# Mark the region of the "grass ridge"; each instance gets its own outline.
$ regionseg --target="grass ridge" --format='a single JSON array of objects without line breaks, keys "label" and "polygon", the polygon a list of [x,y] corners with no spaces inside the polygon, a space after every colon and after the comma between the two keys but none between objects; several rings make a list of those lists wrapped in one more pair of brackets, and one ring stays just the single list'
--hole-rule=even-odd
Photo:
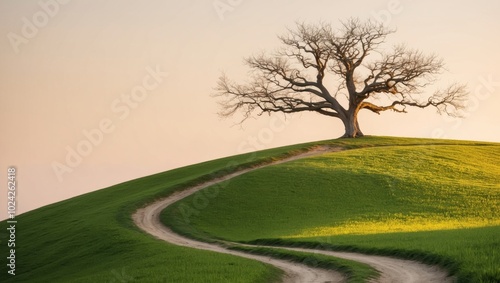
[{"label": "grass ridge", "polygon": [[306,265],[315,268],[319,268],[338,271],[339,272],[346,276],[347,283],[362,283],[368,280],[377,278],[380,274],[373,268],[368,265],[354,261],[342,259],[324,255],[304,252],[292,251],[284,249],[265,247],[234,246],[229,249],[260,255],[264,255],[280,259],[288,260]]},{"label": "grass ridge", "polygon": [[413,250],[390,248],[372,248],[362,247],[355,245],[338,245],[321,242],[321,244],[313,241],[292,241],[284,239],[259,239],[246,242],[241,242],[242,244],[257,245],[267,245],[279,247],[290,247],[314,249],[318,249],[330,251],[355,252],[372,255],[389,256],[409,260],[415,260],[430,265],[436,265],[448,271],[450,276],[456,275],[460,269],[460,264],[452,258],[419,250]]}]

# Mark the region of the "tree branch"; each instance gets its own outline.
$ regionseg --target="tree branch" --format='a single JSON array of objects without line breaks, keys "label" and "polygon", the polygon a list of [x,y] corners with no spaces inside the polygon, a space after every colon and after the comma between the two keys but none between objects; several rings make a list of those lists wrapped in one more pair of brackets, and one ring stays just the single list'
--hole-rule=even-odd
[{"label": "tree branch", "polygon": [[440,114],[445,113],[451,116],[458,117],[462,116],[461,110],[465,109],[468,93],[465,85],[455,84],[442,91],[437,91],[425,102],[419,102],[407,96],[400,100],[393,101],[391,105],[385,106],[379,106],[369,102],[362,102],[360,105],[360,109],[367,109],[378,114],[383,111],[390,110],[401,113],[406,113],[406,106],[411,106],[420,108],[435,107]]},{"label": "tree branch", "polygon": [[[245,62],[250,69],[250,80],[242,84],[236,84],[223,75],[219,79],[214,97],[222,97],[220,115],[224,117],[230,116],[239,111],[243,112],[244,120],[254,114],[278,112],[290,113],[306,111],[313,111],[323,115],[339,118],[345,123],[352,123],[350,127],[357,132],[348,134],[354,136],[360,133],[357,118],[358,111],[366,109],[378,114],[388,110],[405,113],[408,106],[421,108],[434,107],[438,112],[458,117],[465,106],[467,91],[464,85],[454,84],[429,96],[422,91],[436,81],[437,77],[444,69],[443,61],[435,55],[425,55],[421,51],[410,49],[403,45],[396,45],[391,52],[382,53],[378,51],[388,35],[395,32],[371,21],[362,22],[356,18],[342,22],[340,29],[334,30],[331,25],[323,23],[314,24],[297,23],[295,28],[278,37],[284,47],[274,52],[248,57]],[[387,105],[380,106],[372,102],[382,96],[388,100]],[[333,83],[333,92],[328,91]]]}]

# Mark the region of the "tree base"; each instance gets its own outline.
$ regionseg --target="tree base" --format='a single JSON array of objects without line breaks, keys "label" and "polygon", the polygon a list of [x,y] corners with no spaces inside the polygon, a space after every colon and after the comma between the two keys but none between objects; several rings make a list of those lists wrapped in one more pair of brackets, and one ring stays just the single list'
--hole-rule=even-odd
[{"label": "tree base", "polygon": [[344,135],[339,138],[359,138],[364,137],[364,134],[362,133],[351,134],[345,133]]}]

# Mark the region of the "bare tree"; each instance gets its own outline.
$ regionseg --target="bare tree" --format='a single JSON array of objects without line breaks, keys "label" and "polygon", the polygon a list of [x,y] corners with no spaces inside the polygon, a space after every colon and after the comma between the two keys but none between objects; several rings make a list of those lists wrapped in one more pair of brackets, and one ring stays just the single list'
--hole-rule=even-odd
[{"label": "bare tree", "polygon": [[249,82],[241,84],[233,83],[223,74],[219,79],[214,96],[225,98],[220,102],[221,108],[220,115],[224,117],[230,116],[239,111],[243,112],[244,120],[255,113],[259,115],[275,112],[292,113],[306,111],[312,111],[342,120],[345,128],[344,137],[363,137],[358,121],[358,111],[366,109],[378,114],[388,110],[405,113],[407,106],[424,108],[433,106],[441,113],[457,116],[464,107],[467,95],[466,86],[458,84],[454,84],[443,90],[436,91],[432,94],[426,94],[422,91],[435,81],[438,74],[443,71],[443,62],[435,55],[427,55],[402,45],[395,46],[389,51],[380,50],[387,36],[395,32],[371,21],[363,22],[357,19],[350,19],[342,23],[340,30],[335,30],[329,25],[322,23],[314,25],[298,23],[295,29],[289,29],[285,35],[277,37],[284,46],[268,56],[264,53],[249,57],[245,61],[251,70]]}]

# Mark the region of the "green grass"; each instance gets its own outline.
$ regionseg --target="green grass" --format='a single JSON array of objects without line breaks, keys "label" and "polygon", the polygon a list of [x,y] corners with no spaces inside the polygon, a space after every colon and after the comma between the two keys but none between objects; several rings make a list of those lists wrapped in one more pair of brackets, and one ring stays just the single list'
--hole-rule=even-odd
[{"label": "green grass", "polygon": [[[406,139],[369,138],[356,140],[340,141],[344,147],[352,150],[324,155],[257,170],[231,180],[217,188],[212,188],[184,200],[164,211],[162,220],[179,232],[203,239],[215,238],[246,242],[261,239],[284,239],[289,243],[307,240],[321,242],[326,238],[335,242],[337,248],[342,249],[356,247],[366,251],[370,248],[376,248],[377,253],[390,254],[441,264],[457,275],[461,282],[495,282],[500,280],[497,264],[500,260],[497,252],[500,242],[494,235],[499,234],[500,214],[500,144]],[[211,190],[217,192],[216,196],[199,207],[201,197]]]},{"label": "green grass", "polygon": [[385,255],[418,260],[425,263],[442,266],[458,276],[458,282],[498,282],[500,277],[500,270],[498,264],[500,257],[498,251],[500,244],[498,238],[500,231],[500,226],[489,227],[419,232],[378,234],[374,235],[347,235],[293,239],[261,239],[250,242],[254,244],[259,244],[281,246],[290,246],[330,250],[359,252],[368,254]]},{"label": "green grass", "polygon": [[279,277],[281,272],[273,267],[259,262],[232,256],[174,246],[155,239],[136,228],[130,216],[138,208],[155,199],[186,187],[257,163],[268,162],[277,156],[284,156],[295,150],[303,150],[311,145],[305,144],[216,160],[182,168],[131,181],[44,207],[16,217],[18,223],[16,229],[16,277],[8,275],[6,263],[7,249],[7,221],[0,222],[0,253],[2,257],[0,272],[0,282],[130,282],[134,281],[147,282],[270,282]]},{"label": "green grass", "polygon": [[352,250],[371,253],[415,258],[430,264],[438,264],[456,273],[460,282],[500,282],[500,256],[499,252],[500,244],[498,237],[500,233],[500,226],[477,228],[419,232],[370,235],[357,235],[311,238],[300,239],[299,241],[328,243],[333,244],[337,249]]}]

